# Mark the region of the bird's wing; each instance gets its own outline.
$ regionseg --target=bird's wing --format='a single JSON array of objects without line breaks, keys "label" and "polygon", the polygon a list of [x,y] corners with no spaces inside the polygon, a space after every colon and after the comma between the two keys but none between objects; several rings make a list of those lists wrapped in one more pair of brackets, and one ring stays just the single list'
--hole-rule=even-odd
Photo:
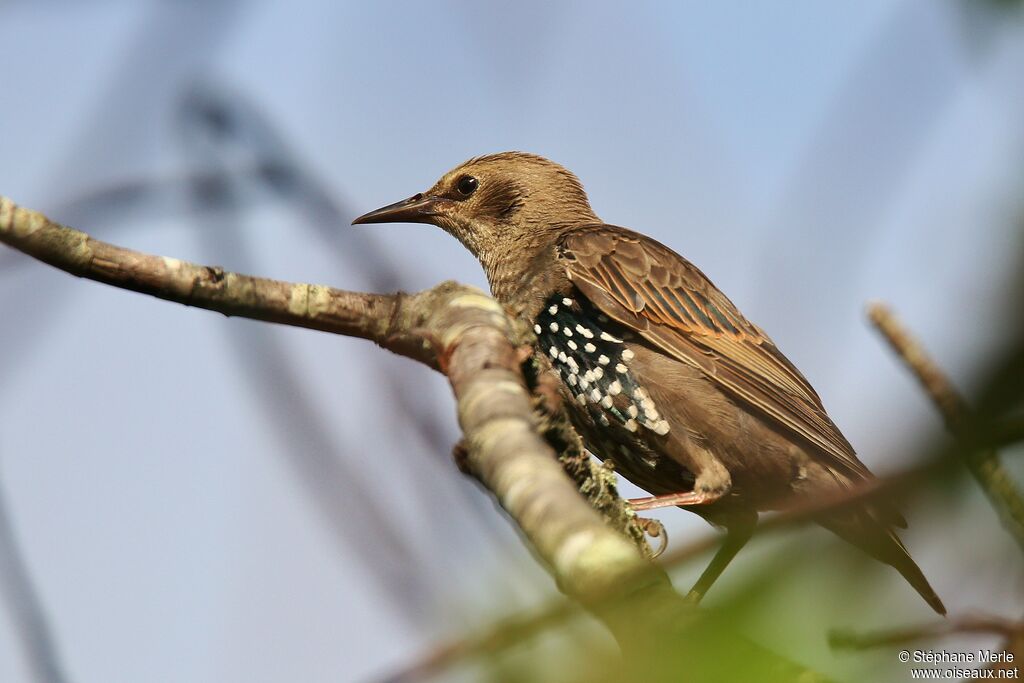
[{"label": "bird's wing", "polygon": [[815,390],[759,327],[746,320],[732,302],[697,268],[659,242],[616,226],[594,225],[570,231],[559,242],[558,253],[572,283],[606,315],[631,328],[662,351],[701,370],[730,395],[750,405],[777,424],[812,444],[828,458],[828,465],[857,479],[872,476],[826,413]]}]

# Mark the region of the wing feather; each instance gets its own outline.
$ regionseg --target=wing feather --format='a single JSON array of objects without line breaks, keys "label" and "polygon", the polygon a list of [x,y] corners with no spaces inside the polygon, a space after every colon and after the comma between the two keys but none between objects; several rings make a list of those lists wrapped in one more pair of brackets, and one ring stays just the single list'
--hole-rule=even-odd
[{"label": "wing feather", "polygon": [[780,426],[809,443],[828,458],[829,465],[858,479],[871,476],[825,411],[814,389],[760,328],[746,320],[733,303],[712,284],[700,270],[662,244],[637,233],[613,226],[597,225],[579,228],[563,236],[558,251],[570,279],[603,313],[628,326],[663,351],[702,370],[727,393],[749,405]]}]

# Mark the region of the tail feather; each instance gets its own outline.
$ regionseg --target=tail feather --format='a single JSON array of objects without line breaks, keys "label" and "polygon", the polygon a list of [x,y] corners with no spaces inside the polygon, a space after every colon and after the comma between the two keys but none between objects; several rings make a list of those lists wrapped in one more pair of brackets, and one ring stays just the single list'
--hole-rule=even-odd
[{"label": "tail feather", "polygon": [[905,546],[892,529],[871,517],[866,511],[853,514],[819,520],[821,524],[848,542],[864,551],[876,559],[895,568],[932,608],[936,612],[941,615],[946,615],[946,608],[918,566],[910,556]]}]

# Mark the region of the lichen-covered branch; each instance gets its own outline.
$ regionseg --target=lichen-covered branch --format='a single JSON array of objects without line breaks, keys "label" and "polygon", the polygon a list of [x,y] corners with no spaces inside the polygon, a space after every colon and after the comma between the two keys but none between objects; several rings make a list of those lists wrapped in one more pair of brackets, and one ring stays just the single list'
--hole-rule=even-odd
[{"label": "lichen-covered branch", "polygon": [[[883,303],[873,303],[868,310],[868,317],[896,353],[910,369],[941,414],[949,430],[955,435],[963,437],[969,414],[968,407],[947,376],[931,358],[923,347],[900,323],[893,312]],[[969,470],[989,499],[1007,531],[1024,550],[1024,499],[1013,480],[1001,465],[997,452],[990,448],[980,447],[969,433],[966,440],[965,462]]]},{"label": "lichen-covered branch", "polygon": [[[695,612],[671,586],[666,575],[650,563],[640,548],[646,547],[632,514],[616,494],[611,473],[589,461],[555,401],[545,399],[540,375],[532,365],[524,378],[524,334],[496,301],[479,290],[449,282],[416,294],[379,295],[254,277],[124,249],[94,239],[0,197],[0,241],[71,274],[188,305],[223,313],[368,339],[385,348],[446,372],[454,392],[464,436],[464,466],[488,488],[520,529],[542,562],[550,569],[563,591],[583,604],[609,628],[631,661],[642,667],[659,651],[692,666],[700,660],[701,640],[692,626]],[[811,680],[806,670],[737,636],[729,644],[781,680]],[[452,661],[444,656],[432,659],[425,670]],[[552,444],[562,451],[562,464]],[[586,502],[593,501],[603,514]]]},{"label": "lichen-covered branch", "polygon": [[94,239],[84,233],[52,222],[40,213],[21,208],[8,199],[0,197],[0,241],[74,275],[166,299],[223,313],[369,339],[385,348],[446,371],[458,401],[460,422],[465,432],[470,470],[495,494],[567,592],[580,597],[600,593],[622,581],[625,573],[651,569],[633,543],[609,526],[593,508],[585,504],[559,464],[555,453],[540,435],[513,341],[513,325],[496,301],[477,289],[449,282],[417,294],[384,295],[345,291],[329,287],[259,278],[125,249]]},{"label": "lichen-covered branch", "polygon": [[451,294],[443,290],[436,305],[428,306],[418,327],[436,342],[440,364],[448,376],[458,402],[459,422],[463,429],[469,470],[496,496],[504,509],[509,513],[568,594],[583,598],[610,593],[610,588],[634,573],[651,571],[634,544],[608,526],[599,514],[582,500],[572,481],[567,477],[551,447],[540,435],[529,393],[522,376],[520,356],[511,341],[513,332],[509,319],[496,300],[474,289],[457,286]]}]

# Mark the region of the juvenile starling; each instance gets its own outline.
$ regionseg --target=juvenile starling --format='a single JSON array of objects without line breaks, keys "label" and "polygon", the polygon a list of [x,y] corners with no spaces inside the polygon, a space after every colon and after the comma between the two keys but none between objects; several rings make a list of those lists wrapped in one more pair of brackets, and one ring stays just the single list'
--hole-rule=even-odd
[{"label": "juvenile starling", "polygon": [[[636,510],[678,505],[727,530],[726,540],[689,594],[698,601],[752,534],[760,511],[779,509],[807,499],[838,494],[873,477],[826,413],[814,389],[760,328],[748,321],[699,269],[661,243],[630,230],[601,223],[578,180],[569,170],[541,157],[514,151],[473,158],[444,175],[430,190],[356,218],[354,224],[404,222],[435,224],[461,241],[481,262],[495,298],[534,327],[538,353],[548,357],[570,408],[570,416],[592,454],[613,461],[618,472],[654,496],[633,501]],[[895,567],[937,613],[946,609],[892,529],[907,526],[899,513],[880,502],[820,517],[819,523],[884,563]]]}]

